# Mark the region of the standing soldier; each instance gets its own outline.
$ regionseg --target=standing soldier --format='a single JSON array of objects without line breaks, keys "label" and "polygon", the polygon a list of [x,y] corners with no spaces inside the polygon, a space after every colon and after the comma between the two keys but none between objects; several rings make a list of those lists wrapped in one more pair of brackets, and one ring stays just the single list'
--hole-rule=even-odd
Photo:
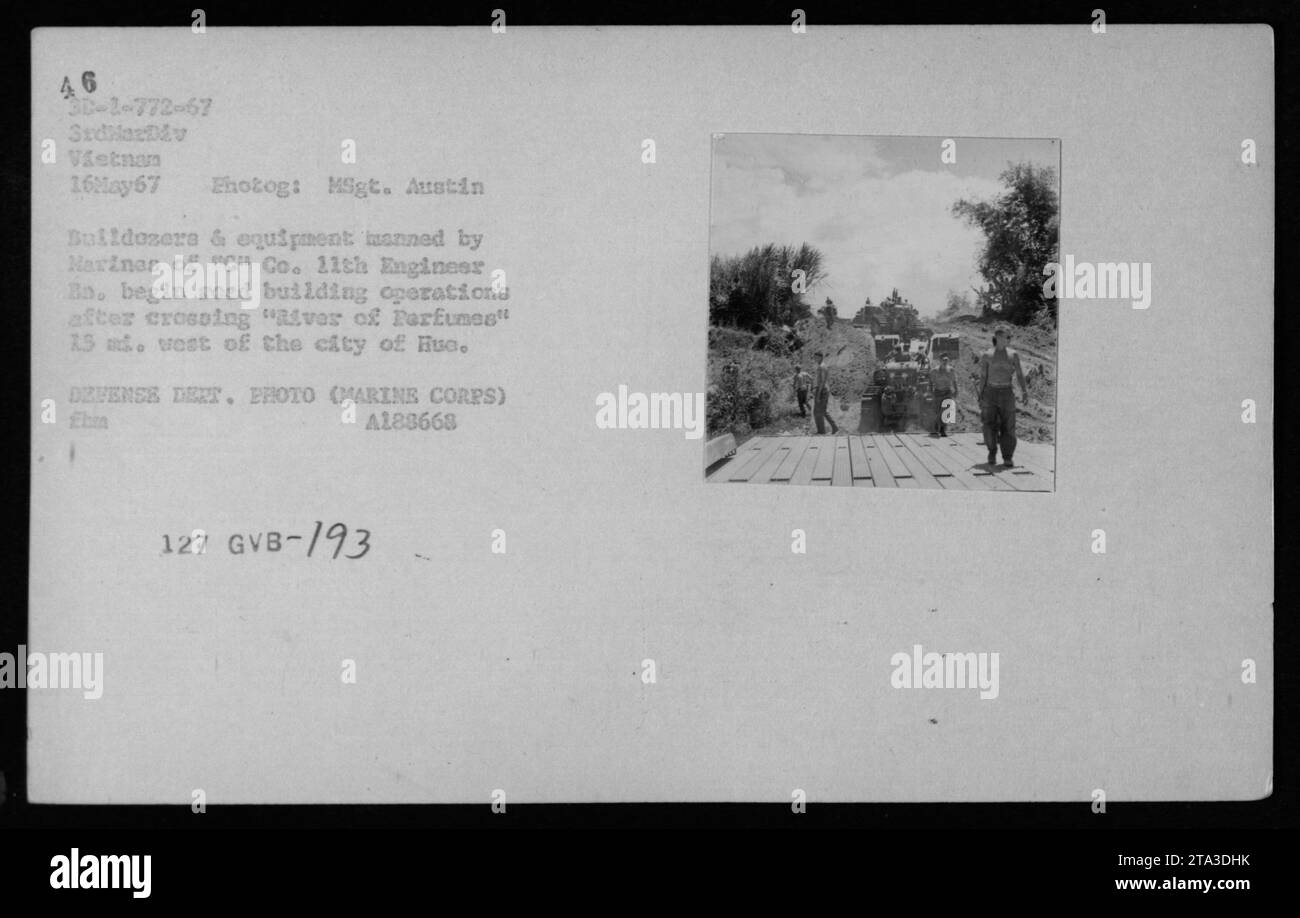
[{"label": "standing soldier", "polygon": [[794,388],[801,417],[807,417],[807,403],[809,390],[811,382],[811,376],[799,365],[793,380]]},{"label": "standing soldier", "polygon": [[940,367],[933,371],[931,377],[933,385],[936,409],[935,434],[939,437],[947,437],[945,416],[948,409],[945,403],[950,400],[955,419],[957,400],[957,380],[955,372],[951,369],[949,355],[942,355],[940,359]]},{"label": "standing soldier", "polygon": [[1012,384],[1013,377],[1018,381],[1022,398],[1028,402],[1027,388],[1018,353],[1008,348],[1009,332],[1004,326],[995,331],[993,339],[994,348],[983,354],[980,360],[979,378],[981,414],[985,444],[988,451],[988,466],[996,464],[998,446],[1002,448],[1003,468],[1014,468],[1013,456],[1017,441],[1015,433],[1016,402]]},{"label": "standing soldier", "polygon": [[838,434],[838,426],[828,412],[828,406],[830,394],[829,383],[829,369],[824,362],[824,354],[819,352],[815,355],[818,360],[814,390],[814,417],[819,436],[825,433],[825,422],[829,422],[833,435]]}]

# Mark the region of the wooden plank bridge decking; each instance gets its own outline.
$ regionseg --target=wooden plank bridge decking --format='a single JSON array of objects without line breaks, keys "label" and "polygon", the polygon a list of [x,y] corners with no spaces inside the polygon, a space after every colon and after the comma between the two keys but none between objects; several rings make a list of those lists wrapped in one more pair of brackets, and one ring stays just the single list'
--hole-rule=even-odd
[{"label": "wooden plank bridge decking", "polygon": [[712,469],[707,476],[709,482],[731,482],[961,490],[1054,491],[1054,445],[1020,441],[1014,454],[1015,468],[990,470],[983,464],[987,457],[980,433],[959,433],[939,439],[920,432],[822,436],[754,437],[742,444],[731,458]]}]

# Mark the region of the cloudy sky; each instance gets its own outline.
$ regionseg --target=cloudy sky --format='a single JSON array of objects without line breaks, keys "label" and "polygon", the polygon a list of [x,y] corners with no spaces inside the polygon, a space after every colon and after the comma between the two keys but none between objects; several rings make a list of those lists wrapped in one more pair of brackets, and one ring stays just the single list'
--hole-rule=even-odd
[{"label": "cloudy sky", "polygon": [[984,236],[951,215],[951,205],[960,198],[989,199],[1002,191],[998,176],[1008,163],[1026,161],[1059,169],[1059,144],[1053,140],[956,138],[956,164],[940,162],[942,138],[748,134],[730,134],[714,137],[711,214],[711,254],[738,255],[757,245],[809,243],[822,251],[829,278],[807,298],[815,309],[831,296],[842,317],[851,317],[869,296],[876,304],[896,286],[926,317],[943,309],[948,290],[966,291],[982,282],[975,265]]}]

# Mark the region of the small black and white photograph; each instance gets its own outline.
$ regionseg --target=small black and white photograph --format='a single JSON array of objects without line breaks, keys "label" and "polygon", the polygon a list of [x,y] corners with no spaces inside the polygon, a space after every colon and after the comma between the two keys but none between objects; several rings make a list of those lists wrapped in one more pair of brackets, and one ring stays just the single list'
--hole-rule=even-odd
[{"label": "small black and white photograph", "polygon": [[711,187],[706,477],[708,481],[959,490],[1054,491],[1057,370],[1057,297],[1045,284],[1058,257],[1060,205],[1060,143],[1053,139],[834,136],[738,133],[714,136]]}]

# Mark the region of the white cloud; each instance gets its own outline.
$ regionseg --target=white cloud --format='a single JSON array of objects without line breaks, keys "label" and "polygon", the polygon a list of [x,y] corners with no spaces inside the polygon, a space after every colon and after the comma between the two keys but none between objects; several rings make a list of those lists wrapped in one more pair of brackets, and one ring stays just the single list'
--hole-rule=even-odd
[{"label": "white cloud", "polygon": [[842,315],[852,315],[868,295],[875,303],[895,286],[926,316],[943,308],[948,289],[963,291],[981,282],[975,266],[983,235],[951,215],[951,205],[960,198],[990,199],[1002,190],[997,180],[915,170],[887,176],[874,150],[820,142],[823,138],[764,138],[728,150],[715,159],[713,179],[711,252],[734,255],[769,242],[798,245],[804,241],[822,250],[830,279],[809,298],[818,304],[828,295],[836,301]]}]

